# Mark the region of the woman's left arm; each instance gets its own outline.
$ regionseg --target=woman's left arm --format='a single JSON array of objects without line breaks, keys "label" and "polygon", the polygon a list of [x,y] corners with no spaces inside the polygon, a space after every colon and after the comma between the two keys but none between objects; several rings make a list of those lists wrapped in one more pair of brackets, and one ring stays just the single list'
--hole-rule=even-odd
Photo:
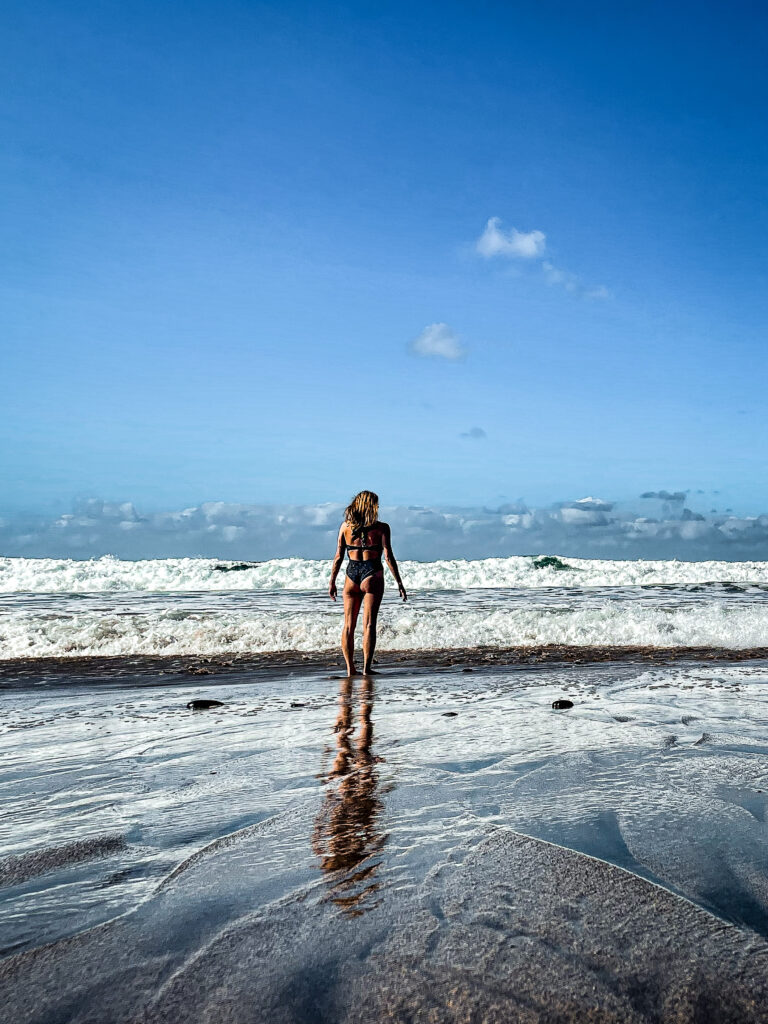
[{"label": "woman's left arm", "polygon": [[383,553],[388,566],[398,586],[400,596],[404,602],[407,600],[407,593],[400,577],[399,570],[392,548],[391,537],[391,531],[388,524],[382,523],[383,542]]},{"label": "woman's left arm", "polygon": [[342,524],[339,531],[336,554],[332,564],[330,581],[329,586],[329,595],[332,600],[336,602],[337,594],[336,579],[341,566],[346,548],[346,540],[344,534],[344,524]]}]

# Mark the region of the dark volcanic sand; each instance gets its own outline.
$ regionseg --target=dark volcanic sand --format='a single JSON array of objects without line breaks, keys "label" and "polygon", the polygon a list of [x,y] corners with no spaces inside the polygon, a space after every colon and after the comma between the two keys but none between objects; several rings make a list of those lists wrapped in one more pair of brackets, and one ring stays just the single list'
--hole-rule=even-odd
[{"label": "dark volcanic sand", "polygon": [[142,912],[6,961],[0,966],[0,988],[6,1019],[17,1024],[70,1022],[156,1024],[343,1024],[347,1022],[571,1022],[768,1022],[768,943],[711,916],[682,899],[603,862],[500,829],[473,850],[429,873],[416,889],[392,894],[362,917],[350,917],[311,887],[268,908],[239,918],[217,932],[196,936],[185,926],[184,905],[156,896]]},{"label": "dark volcanic sand", "polygon": [[[152,677],[156,675],[163,686],[168,683],[167,675],[214,675],[222,677],[263,670],[274,672],[302,669],[338,669],[344,667],[337,650],[302,653],[293,651],[258,654],[204,656],[166,656],[152,655],[93,657],[9,659],[0,661],[0,689],[18,683],[43,680],[74,682],[81,679],[91,681],[97,678],[122,684],[124,677],[141,677],[142,685],[152,685]],[[768,660],[768,647],[740,649],[701,647],[602,646],[596,647],[553,644],[541,646],[523,646],[506,648],[478,647],[456,649],[382,652],[375,663],[379,669],[391,666],[437,668],[516,666],[555,664],[584,664],[614,662],[663,665],[680,662],[738,662]]]}]

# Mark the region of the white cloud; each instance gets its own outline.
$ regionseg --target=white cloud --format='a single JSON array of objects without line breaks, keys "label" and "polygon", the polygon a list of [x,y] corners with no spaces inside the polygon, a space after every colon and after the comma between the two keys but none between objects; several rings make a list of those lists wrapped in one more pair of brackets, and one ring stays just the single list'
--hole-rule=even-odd
[{"label": "white cloud", "polygon": [[541,265],[547,284],[564,288],[567,292],[580,295],[590,300],[605,300],[611,297],[610,290],[603,285],[592,288],[585,287],[578,275],[558,267],[547,260],[543,260]]},{"label": "white cloud", "polygon": [[572,502],[564,503],[563,507],[604,512],[610,512],[614,507],[614,503],[602,500],[604,499],[587,496]]},{"label": "white cloud", "polygon": [[589,287],[584,284],[578,275],[555,265],[544,256],[547,247],[546,234],[538,229],[525,233],[513,228],[507,231],[501,228],[501,218],[492,216],[487,222],[485,229],[475,244],[475,250],[480,256],[489,259],[499,256],[524,260],[534,260],[538,261],[546,281],[550,286],[562,287],[567,292],[592,300],[605,300],[611,298],[611,293],[605,285]]},{"label": "white cloud", "polygon": [[521,232],[514,228],[506,232],[500,229],[501,220],[497,217],[491,217],[488,221],[484,231],[476,243],[476,251],[485,258],[492,258],[496,256],[503,256],[522,259],[532,259],[540,257],[544,253],[546,246],[546,235],[537,229],[527,233]]},{"label": "white cloud", "polygon": [[[496,508],[449,508],[391,507],[382,510],[383,518],[393,526],[398,557],[425,560],[550,553],[574,557],[626,558],[737,559],[768,559],[768,516],[745,517],[723,514],[698,515],[676,502],[663,504],[654,517],[638,514],[641,509],[592,497],[560,503],[552,508],[529,509],[521,503]],[[7,517],[0,525],[0,555],[89,558],[108,554],[127,559],[199,556],[230,559],[259,560],[277,557],[331,558],[344,505],[248,505],[214,502],[183,510],[136,515],[135,521],[114,516],[116,505],[94,502],[58,519],[46,517]]]},{"label": "white cloud", "polygon": [[574,274],[556,267],[549,261],[543,261],[542,267],[547,284],[560,286],[570,292],[576,292],[579,288],[578,277]]},{"label": "white cloud", "polygon": [[445,323],[434,323],[427,326],[412,342],[410,347],[412,352],[418,356],[440,358],[451,360],[457,360],[463,357],[465,352],[455,332]]},{"label": "white cloud", "polygon": [[586,507],[580,507],[568,506],[560,509],[559,516],[562,522],[567,525],[586,526],[602,526],[607,524],[608,520],[605,514],[601,511]]}]

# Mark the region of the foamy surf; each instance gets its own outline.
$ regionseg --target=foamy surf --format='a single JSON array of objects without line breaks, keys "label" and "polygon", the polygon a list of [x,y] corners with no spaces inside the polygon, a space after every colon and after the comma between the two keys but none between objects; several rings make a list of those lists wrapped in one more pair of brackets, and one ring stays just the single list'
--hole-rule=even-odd
[{"label": "foamy surf", "polygon": [[[379,651],[431,651],[479,647],[504,648],[553,644],[580,647],[701,647],[747,649],[766,646],[768,635],[768,588],[765,584],[704,583],[637,587],[557,587],[411,591],[409,602],[403,605],[389,588],[379,619]],[[342,619],[341,603],[333,604],[319,587],[317,592],[264,591],[55,594],[19,594],[0,596],[0,659],[98,656],[258,654],[277,652],[319,652],[338,648]]]},{"label": "foamy surf", "polygon": [[[284,558],[255,563],[222,561],[198,558],[177,558],[128,561],[108,556],[89,560],[8,557],[0,558],[0,593],[54,593],[177,592],[181,593],[266,590],[325,591],[331,560]],[[546,555],[535,557],[520,556],[471,560],[458,559],[427,562],[401,561],[402,576],[411,590],[455,590],[497,588],[592,587],[691,585],[713,582],[768,583],[768,561],[729,562],[725,561],[631,560],[580,559],[563,556]]]}]

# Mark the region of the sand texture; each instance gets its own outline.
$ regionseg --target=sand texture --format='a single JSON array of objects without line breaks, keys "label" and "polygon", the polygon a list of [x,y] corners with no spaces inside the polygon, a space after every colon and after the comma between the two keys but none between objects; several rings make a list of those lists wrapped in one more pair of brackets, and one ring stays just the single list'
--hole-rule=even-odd
[{"label": "sand texture", "polygon": [[662,889],[606,863],[505,830],[495,830],[478,846],[434,869],[416,888],[388,892],[370,911],[355,917],[314,886],[231,923],[174,953],[175,938],[196,931],[180,907],[156,929],[151,915],[137,915],[5,961],[0,967],[0,991],[8,1020],[16,1022],[127,1022],[320,1024],[324,1022],[623,1022],[768,1022],[768,944],[755,934],[731,926]]},{"label": "sand texture", "polygon": [[[185,655],[148,655],[10,658],[0,660],[0,690],[29,685],[30,679],[37,685],[54,685],[62,681],[69,685],[97,683],[119,687],[129,683],[149,686],[166,684],[169,677],[242,677],[244,673],[275,672],[282,670],[343,670],[343,661],[338,649],[311,652],[279,651],[261,654],[238,654],[205,656]],[[669,647],[616,644],[600,646],[556,644],[510,647],[444,648],[418,651],[394,650],[376,652],[379,669],[396,667],[445,668],[578,664],[594,664],[606,662],[645,664],[767,662],[768,647],[733,648],[686,646]]]}]

